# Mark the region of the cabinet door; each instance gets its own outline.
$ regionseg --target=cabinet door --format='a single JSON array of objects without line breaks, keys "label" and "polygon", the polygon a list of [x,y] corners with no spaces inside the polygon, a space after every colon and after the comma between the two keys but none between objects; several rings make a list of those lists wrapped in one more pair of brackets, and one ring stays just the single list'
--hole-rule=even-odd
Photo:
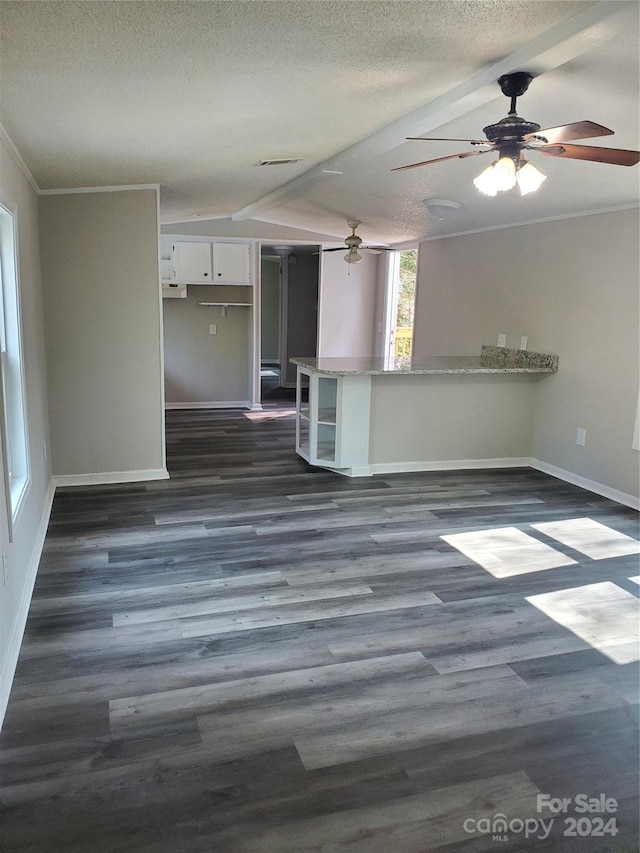
[{"label": "cabinet door", "polygon": [[213,246],[214,268],[214,283],[250,284],[250,245],[245,243],[233,243],[215,242]]},{"label": "cabinet door", "polygon": [[178,282],[211,284],[212,279],[211,244],[207,242],[174,242],[172,254],[173,268],[173,280]]}]

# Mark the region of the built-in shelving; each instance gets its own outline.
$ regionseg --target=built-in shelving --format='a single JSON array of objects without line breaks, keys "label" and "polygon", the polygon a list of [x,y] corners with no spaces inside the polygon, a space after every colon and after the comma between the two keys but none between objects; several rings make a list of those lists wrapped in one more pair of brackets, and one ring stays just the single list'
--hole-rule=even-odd
[{"label": "built-in shelving", "polygon": [[[297,382],[296,423],[296,452],[312,465],[319,465],[338,470],[355,467],[365,463],[368,450],[368,429],[370,380],[362,377],[321,375],[298,365]],[[308,392],[308,404],[303,399]]]}]

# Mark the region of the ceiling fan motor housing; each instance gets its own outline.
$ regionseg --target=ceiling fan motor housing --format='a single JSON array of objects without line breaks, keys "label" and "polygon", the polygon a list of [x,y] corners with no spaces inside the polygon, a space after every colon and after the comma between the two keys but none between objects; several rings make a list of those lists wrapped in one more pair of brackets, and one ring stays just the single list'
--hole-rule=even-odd
[{"label": "ceiling fan motor housing", "polygon": [[540,125],[534,122],[530,122],[511,114],[495,124],[489,125],[482,129],[490,143],[515,142],[513,143],[525,142],[525,136],[536,133],[540,130]]}]

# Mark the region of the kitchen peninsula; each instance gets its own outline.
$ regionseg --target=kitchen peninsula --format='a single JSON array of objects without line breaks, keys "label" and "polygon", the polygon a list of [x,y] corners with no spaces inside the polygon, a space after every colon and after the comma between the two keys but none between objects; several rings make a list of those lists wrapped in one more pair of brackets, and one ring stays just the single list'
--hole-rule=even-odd
[{"label": "kitchen peninsula", "polygon": [[469,468],[525,466],[529,465],[537,384],[544,378],[557,372],[559,356],[483,345],[480,356],[455,356],[389,360],[360,358],[291,358],[297,369],[296,422],[296,452],[311,464],[354,477],[382,473]]}]

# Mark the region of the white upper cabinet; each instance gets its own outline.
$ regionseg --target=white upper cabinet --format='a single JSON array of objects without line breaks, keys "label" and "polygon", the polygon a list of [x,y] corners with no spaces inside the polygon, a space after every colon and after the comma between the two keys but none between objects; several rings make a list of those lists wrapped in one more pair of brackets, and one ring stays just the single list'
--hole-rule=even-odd
[{"label": "white upper cabinet", "polygon": [[213,277],[214,283],[245,284],[250,284],[250,245],[245,243],[235,243],[213,242]]},{"label": "white upper cabinet", "polygon": [[247,285],[251,284],[250,244],[203,241],[173,241],[171,245],[171,281],[189,284],[234,284]]},{"label": "white upper cabinet", "polygon": [[172,279],[177,282],[211,284],[212,280],[212,267],[211,244],[207,242],[181,242],[175,241],[172,246]]}]

